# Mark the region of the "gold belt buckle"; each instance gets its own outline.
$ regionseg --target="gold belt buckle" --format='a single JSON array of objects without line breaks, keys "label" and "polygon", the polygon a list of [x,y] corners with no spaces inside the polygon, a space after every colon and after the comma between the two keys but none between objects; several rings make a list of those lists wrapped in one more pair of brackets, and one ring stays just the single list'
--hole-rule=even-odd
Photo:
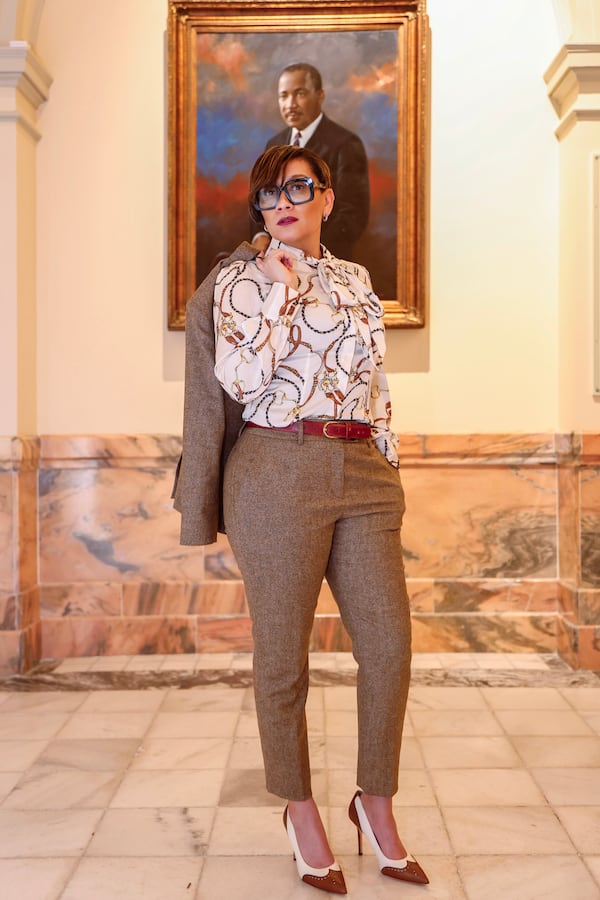
[{"label": "gold belt buckle", "polygon": [[[331,420],[326,422],[323,426],[323,432],[324,436],[330,439],[340,439],[340,437],[347,437],[348,431],[348,423],[339,421]],[[343,423],[345,426],[345,436],[331,435],[328,432],[328,427],[331,425],[342,425]]]}]

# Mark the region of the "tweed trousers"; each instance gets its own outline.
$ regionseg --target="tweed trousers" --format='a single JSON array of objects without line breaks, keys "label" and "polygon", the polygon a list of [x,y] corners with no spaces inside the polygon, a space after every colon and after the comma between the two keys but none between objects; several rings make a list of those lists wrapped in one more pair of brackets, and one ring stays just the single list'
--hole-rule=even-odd
[{"label": "tweed trousers", "polygon": [[243,578],[252,621],[254,646],[253,670],[256,707],[268,791],[286,799],[303,800],[312,796],[305,704],[309,685],[308,661],[311,632],[320,588],[326,576],[352,644],[352,652],[358,664],[357,679],[358,736],[357,784],[370,795],[391,796],[397,792],[400,748],[410,674],[410,618],[400,539],[404,497],[399,475],[371,441],[330,440],[326,437],[244,428],[230,455],[224,477],[224,511],[227,533]]}]

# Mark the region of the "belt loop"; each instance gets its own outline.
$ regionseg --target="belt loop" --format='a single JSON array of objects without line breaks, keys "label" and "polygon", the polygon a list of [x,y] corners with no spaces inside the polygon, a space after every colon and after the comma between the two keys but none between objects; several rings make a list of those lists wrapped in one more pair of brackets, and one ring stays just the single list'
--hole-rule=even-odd
[{"label": "belt loop", "polygon": [[298,436],[297,443],[302,446],[304,442],[304,421],[300,420],[298,423],[298,430],[297,434]]}]

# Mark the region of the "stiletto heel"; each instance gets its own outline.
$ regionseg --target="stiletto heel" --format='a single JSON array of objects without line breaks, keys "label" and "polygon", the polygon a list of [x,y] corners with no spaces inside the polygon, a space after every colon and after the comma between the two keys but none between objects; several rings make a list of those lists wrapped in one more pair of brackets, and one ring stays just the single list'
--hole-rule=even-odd
[{"label": "stiletto heel", "polygon": [[333,893],[342,894],[347,894],[343,873],[335,860],[330,867],[322,868],[312,868],[303,859],[297,840],[294,827],[286,807],[283,814],[283,821],[293,852],[293,857],[297,867],[299,877],[304,882],[316,888]]},{"label": "stiletto heel", "polygon": [[370,824],[361,800],[362,791],[357,791],[350,804],[348,812],[350,819],[357,828],[358,838],[359,855],[362,855],[362,833],[366,835],[375,852],[381,873],[393,878],[419,884],[428,884],[429,880],[423,870],[414,858],[408,855],[401,859],[390,859],[385,856]]}]

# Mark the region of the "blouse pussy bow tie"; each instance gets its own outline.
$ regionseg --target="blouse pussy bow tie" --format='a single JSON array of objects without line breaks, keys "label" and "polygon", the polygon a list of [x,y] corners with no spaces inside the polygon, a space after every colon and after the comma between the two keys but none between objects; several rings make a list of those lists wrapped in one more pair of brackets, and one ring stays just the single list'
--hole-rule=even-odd
[{"label": "blouse pussy bow tie", "polygon": [[360,335],[372,361],[376,365],[380,363],[385,353],[385,340],[383,326],[378,320],[383,317],[384,312],[381,302],[375,293],[367,288],[363,282],[352,272],[344,267],[334,265],[324,256],[317,262],[317,273],[322,287],[331,297],[338,309],[345,307],[359,307],[362,313],[353,317]]}]

